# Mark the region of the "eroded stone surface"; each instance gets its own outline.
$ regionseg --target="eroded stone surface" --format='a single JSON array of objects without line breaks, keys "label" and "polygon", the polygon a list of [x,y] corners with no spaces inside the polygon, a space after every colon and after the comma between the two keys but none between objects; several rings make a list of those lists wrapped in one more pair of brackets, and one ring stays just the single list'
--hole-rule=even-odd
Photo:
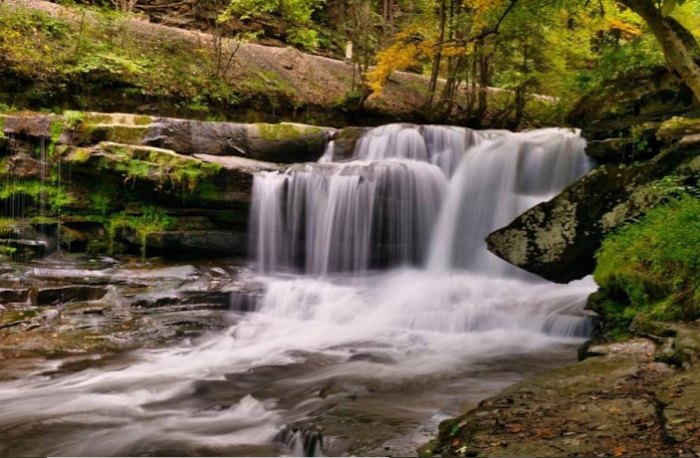
[{"label": "eroded stone surface", "polygon": [[596,351],[602,356],[592,357],[572,366],[551,370],[517,384],[482,402],[479,407],[460,417],[441,423],[439,439],[422,447],[422,455],[470,456],[677,456],[679,449],[692,454],[700,452],[700,405],[700,379],[697,367],[683,372],[655,360],[655,343],[644,338],[627,342],[596,346]]},{"label": "eroded stone surface", "polygon": [[[592,273],[595,265],[594,255],[606,235],[631,219],[639,217],[668,195],[670,189],[694,182],[700,169],[700,142],[691,142],[685,137],[687,141],[675,145],[650,161],[631,166],[611,164],[602,165],[570,185],[552,200],[540,204],[522,214],[507,226],[494,232],[487,237],[488,248],[498,256],[519,267],[556,282],[567,282]],[[668,175],[674,177],[672,182],[661,180]]]}]

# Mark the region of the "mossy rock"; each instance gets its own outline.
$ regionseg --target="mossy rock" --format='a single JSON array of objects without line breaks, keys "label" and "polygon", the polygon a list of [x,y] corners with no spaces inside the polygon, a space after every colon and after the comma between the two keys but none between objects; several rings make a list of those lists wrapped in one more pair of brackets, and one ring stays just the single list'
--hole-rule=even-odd
[{"label": "mossy rock", "polygon": [[672,117],[662,123],[656,133],[658,139],[668,142],[680,140],[684,137],[694,135],[700,134],[700,118]]},{"label": "mossy rock", "polygon": [[623,165],[604,164],[570,185],[552,200],[537,205],[516,218],[507,226],[494,232],[486,238],[489,250],[512,264],[555,282],[568,282],[592,273],[596,265],[594,255],[605,236],[618,228],[630,219],[642,216],[662,200],[695,183],[700,172],[700,138],[696,143],[688,142],[674,145],[647,162],[629,166]]},{"label": "mossy rock", "polygon": [[279,124],[253,124],[247,126],[247,144],[249,156],[254,159],[264,161],[283,163],[308,162],[317,161],[321,156],[330,137],[336,129],[318,127],[292,123],[281,123]]}]

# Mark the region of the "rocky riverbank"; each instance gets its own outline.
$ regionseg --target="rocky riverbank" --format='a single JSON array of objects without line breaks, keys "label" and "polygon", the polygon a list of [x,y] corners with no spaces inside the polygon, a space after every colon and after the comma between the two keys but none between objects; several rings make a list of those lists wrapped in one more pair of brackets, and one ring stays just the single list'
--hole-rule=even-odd
[{"label": "rocky riverbank", "polygon": [[135,348],[160,346],[170,341],[196,337],[207,331],[219,329],[235,321],[237,314],[253,310],[260,291],[254,284],[241,282],[238,277],[243,269],[232,262],[211,262],[196,264],[145,263],[137,259],[119,261],[104,257],[88,257],[81,255],[57,254],[34,263],[5,263],[0,274],[0,379],[13,378],[33,363],[55,358],[61,362],[61,367],[95,365],[95,359],[106,358]]},{"label": "rocky riverbank", "polygon": [[[548,371],[523,381],[480,403],[479,407],[440,425],[438,438],[420,449],[423,456],[700,456],[700,407],[697,402],[699,389],[697,360],[700,355],[700,330],[693,292],[697,285],[692,254],[677,255],[678,249],[696,252],[695,211],[700,159],[700,126],[696,112],[678,101],[663,112],[663,96],[633,97],[634,88],[612,108],[581,111],[591,122],[584,133],[590,140],[588,152],[602,164],[549,201],[537,205],[486,238],[490,250],[511,263],[553,281],[564,283],[593,273],[601,289],[589,297],[587,308],[598,314],[594,341],[581,348],[579,364]],[[659,93],[672,93],[665,83],[657,81]],[[686,115],[668,118],[669,112]]]},{"label": "rocky riverbank", "polygon": [[659,328],[664,336],[637,337],[624,342],[594,345],[583,350],[584,361],[571,366],[547,371],[510,387],[495,396],[482,401],[478,407],[456,418],[444,422],[440,425],[438,438],[421,448],[421,456],[698,456],[700,452],[700,406],[698,402],[700,390],[699,367],[691,362],[679,367],[672,356],[680,351],[695,363],[700,355],[700,327],[696,324],[666,325]]},{"label": "rocky riverbank", "polygon": [[27,113],[0,115],[0,176],[3,180],[0,201],[5,217],[0,225],[0,245],[5,256],[26,260],[47,254],[59,247],[67,251],[112,255],[119,252],[194,257],[214,254],[218,256],[246,256],[247,226],[253,176],[256,172],[281,170],[285,164],[319,160],[329,139],[338,138],[338,155],[345,148],[351,150],[361,130],[329,128],[288,123],[276,124],[251,124],[206,122],[125,114],[67,112],[62,116]]}]

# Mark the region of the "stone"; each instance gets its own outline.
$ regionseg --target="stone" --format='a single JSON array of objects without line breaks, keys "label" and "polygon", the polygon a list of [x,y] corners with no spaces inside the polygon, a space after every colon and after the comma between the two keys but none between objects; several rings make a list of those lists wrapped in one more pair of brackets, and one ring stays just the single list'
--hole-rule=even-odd
[{"label": "stone", "polygon": [[156,118],[143,141],[143,144],[172,150],[178,153],[189,155],[197,153],[201,154],[247,156],[246,149],[246,130],[245,125],[239,124],[216,122],[208,122],[168,118]]},{"label": "stone", "polygon": [[573,125],[583,127],[583,136],[589,140],[600,140],[623,137],[630,137],[630,127],[647,122],[658,122],[674,115],[684,115],[697,109],[692,95],[669,70],[661,65],[640,74],[625,74],[600,86],[597,90],[589,92],[576,103],[569,116],[569,122]]},{"label": "stone", "polygon": [[591,274],[595,266],[595,253],[605,236],[631,219],[641,216],[650,208],[668,195],[667,186],[657,180],[671,173],[677,181],[674,186],[692,182],[700,171],[700,142],[687,142],[675,145],[649,161],[632,166],[604,164],[570,185],[551,200],[537,205],[516,218],[509,225],[493,232],[486,239],[489,250],[510,263],[552,281],[565,283]]},{"label": "stone", "polygon": [[193,231],[172,231],[152,233],[148,235],[148,249],[188,252],[194,257],[198,253],[216,253],[220,255],[241,256],[245,256],[247,249],[247,235],[245,232],[220,230],[199,230]]},{"label": "stone", "polygon": [[208,122],[166,118],[158,118],[154,122],[143,140],[142,144],[172,150],[180,154],[190,155],[197,154],[220,156],[237,156],[262,161],[284,163],[315,161],[321,157],[328,137],[336,129],[291,123],[271,124],[243,124],[216,122]]},{"label": "stone", "polygon": [[656,134],[657,138],[667,142],[678,141],[685,137],[700,134],[700,118],[672,117],[661,124]]},{"label": "stone", "polygon": [[336,130],[331,128],[311,126],[293,123],[282,123],[278,124],[247,124],[247,152],[250,158],[265,161],[283,163],[315,162],[323,155],[329,137]]},{"label": "stone", "polygon": [[4,304],[15,303],[23,303],[28,301],[29,295],[29,289],[8,289],[4,288],[0,290],[0,305]]},{"label": "stone", "polygon": [[87,302],[102,299],[107,293],[107,288],[99,286],[94,286],[72,285],[72,286],[33,288],[30,293],[31,303],[36,306],[42,306],[57,305],[75,302]]},{"label": "stone", "polygon": [[353,156],[356,144],[363,135],[368,132],[372,128],[360,127],[354,127],[345,127],[333,133],[330,138],[333,142],[333,157],[335,161],[349,160]]},{"label": "stone", "polygon": [[51,139],[51,125],[53,117],[49,115],[33,114],[28,115],[4,115],[4,134],[14,136],[25,139]]},{"label": "stone", "polygon": [[20,152],[7,159],[7,173],[15,179],[40,179],[47,178],[49,173],[49,166],[34,158],[25,153]]}]

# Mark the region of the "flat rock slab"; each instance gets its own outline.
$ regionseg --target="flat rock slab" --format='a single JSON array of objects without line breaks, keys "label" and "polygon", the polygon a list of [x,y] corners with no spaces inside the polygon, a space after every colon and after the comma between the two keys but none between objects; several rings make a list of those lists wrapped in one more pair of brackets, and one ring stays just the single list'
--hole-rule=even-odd
[{"label": "flat rock slab", "polygon": [[551,370],[519,383],[484,401],[475,409],[460,417],[441,423],[439,439],[425,446],[422,451],[424,455],[439,454],[451,456],[677,456],[680,449],[695,456],[700,450],[700,369],[682,372],[654,360],[654,343],[644,339],[635,339],[629,342],[613,344],[606,349],[597,347],[602,356],[589,358],[572,366]]},{"label": "flat rock slab", "polygon": [[87,302],[101,299],[107,294],[108,289],[104,287],[94,286],[87,286],[75,285],[73,286],[39,288],[35,288],[31,290],[30,296],[33,305],[38,306],[47,306],[59,304],[65,304],[75,302]]},{"label": "flat rock slab", "polygon": [[0,305],[4,304],[17,303],[23,303],[27,301],[29,297],[29,289],[11,289],[0,289]]}]

